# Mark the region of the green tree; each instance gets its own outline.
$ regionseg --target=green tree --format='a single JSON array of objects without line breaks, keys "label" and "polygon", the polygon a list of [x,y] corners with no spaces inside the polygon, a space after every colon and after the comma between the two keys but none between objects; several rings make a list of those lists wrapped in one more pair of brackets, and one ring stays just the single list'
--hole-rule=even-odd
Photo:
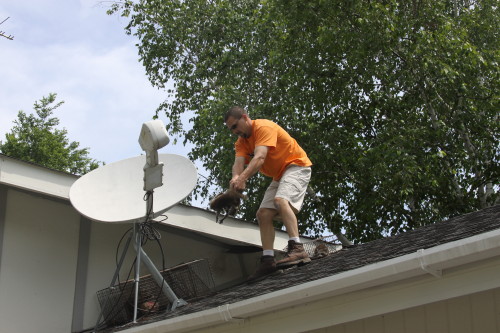
[{"label": "green tree", "polygon": [[88,148],[79,149],[79,142],[69,142],[66,129],[57,129],[56,127],[59,123],[59,119],[52,116],[54,110],[63,104],[63,101],[54,104],[57,96],[54,92],[47,97],[43,97],[40,101],[35,102],[34,109],[36,115],[32,114],[27,114],[23,111],[18,111],[18,119],[14,123],[11,133],[7,133],[5,142],[0,142],[0,150],[3,154],[54,169],[80,175],[88,172],[98,167],[100,162],[88,157]]},{"label": "green tree", "polygon": [[[351,240],[364,241],[410,229],[498,203],[499,157],[498,97],[499,87],[499,7],[493,0],[414,0],[410,1],[292,0],[140,0],[115,4],[110,11],[131,18],[125,31],[138,37],[139,55],[151,82],[161,88],[173,82],[174,88],[156,112],[165,112],[170,121],[169,130],[195,145],[189,157],[201,161],[210,174],[197,190],[199,195],[208,196],[211,183],[226,188],[230,176],[235,138],[229,135],[223,124],[223,113],[229,106],[239,105],[248,109],[252,118],[268,118],[287,128],[305,149],[314,163],[312,183],[319,200],[307,200],[300,218],[303,229],[314,233],[330,227],[336,233],[343,227]],[[253,177],[242,213],[244,218],[253,218],[267,180],[261,177]]]}]

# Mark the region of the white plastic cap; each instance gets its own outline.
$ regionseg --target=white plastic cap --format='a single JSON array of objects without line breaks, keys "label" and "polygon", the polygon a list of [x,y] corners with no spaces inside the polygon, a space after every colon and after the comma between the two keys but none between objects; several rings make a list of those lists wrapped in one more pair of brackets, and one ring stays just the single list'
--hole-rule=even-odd
[{"label": "white plastic cap", "polygon": [[165,146],[169,143],[169,138],[165,126],[161,120],[157,119],[143,123],[139,139],[139,143],[141,147],[144,151],[150,151],[159,149]]}]

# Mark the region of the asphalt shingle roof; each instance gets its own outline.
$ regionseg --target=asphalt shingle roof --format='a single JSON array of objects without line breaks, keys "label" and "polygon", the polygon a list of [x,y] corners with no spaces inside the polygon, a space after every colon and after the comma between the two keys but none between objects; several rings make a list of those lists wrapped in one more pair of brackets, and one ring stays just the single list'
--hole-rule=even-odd
[{"label": "asphalt shingle roof", "polygon": [[[371,264],[391,259],[415,252],[421,249],[426,249],[454,241],[470,237],[500,228],[500,204],[479,211],[456,217],[401,234],[381,239],[341,250],[321,259],[315,260],[305,266],[290,270],[285,274],[279,274],[271,276],[266,279],[250,285],[245,283],[220,291],[216,294],[191,302],[187,305],[178,308],[172,312],[167,312],[134,325],[138,325],[163,320],[205,310],[223,305],[237,302],[323,278]],[[108,332],[120,331],[135,324],[131,324]]]}]

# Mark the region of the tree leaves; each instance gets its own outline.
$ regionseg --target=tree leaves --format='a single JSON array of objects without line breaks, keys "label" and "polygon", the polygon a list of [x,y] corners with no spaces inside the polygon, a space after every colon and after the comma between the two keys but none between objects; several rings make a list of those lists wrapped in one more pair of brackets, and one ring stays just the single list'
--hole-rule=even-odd
[{"label": "tree leaves", "polygon": [[[233,157],[233,141],[223,123],[223,114],[231,105],[239,105],[248,109],[252,118],[267,118],[275,121],[290,132],[307,152],[314,164],[312,183],[320,201],[307,200],[299,217],[302,231],[321,234],[326,226],[336,232],[343,229],[352,240],[364,241],[410,229],[493,204],[498,201],[498,69],[498,6],[492,1],[400,1],[248,0],[191,0],[179,1],[143,0],[136,3],[127,2],[113,9],[131,18],[127,30],[139,38],[139,56],[153,85],[161,87],[174,81],[173,99],[161,105],[157,112],[165,112],[170,120],[169,131],[182,136],[195,146],[189,158],[200,160],[211,173],[196,191],[207,196],[213,186],[227,188]],[[268,180],[259,176],[252,178],[247,199],[241,211],[244,218],[252,220]]]},{"label": "tree leaves", "polygon": [[55,104],[56,94],[52,93],[33,104],[36,115],[32,114],[27,114],[23,111],[19,111],[17,120],[15,120],[11,133],[7,133],[5,142],[0,142],[0,150],[3,154],[30,162],[36,163],[46,167],[75,174],[84,174],[98,167],[100,163],[88,157],[88,148],[79,149],[79,142],[69,142],[66,129],[58,129],[59,119],[51,116],[55,109],[61,106],[64,102],[62,101]]}]

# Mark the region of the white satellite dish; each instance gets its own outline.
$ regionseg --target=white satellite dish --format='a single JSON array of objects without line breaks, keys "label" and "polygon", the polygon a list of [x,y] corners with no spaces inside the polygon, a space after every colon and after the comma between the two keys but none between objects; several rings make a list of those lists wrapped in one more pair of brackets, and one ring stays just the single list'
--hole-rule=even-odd
[{"label": "white satellite dish", "polygon": [[[142,235],[140,224],[151,223],[151,220],[160,215],[189,195],[195,187],[197,180],[197,170],[190,160],[182,156],[171,154],[158,154],[157,150],[167,145],[170,141],[164,125],[160,119],[145,122],[142,126],[139,138],[139,144],[146,154],[112,163],[96,169],[78,179],[71,187],[69,195],[72,206],[84,216],[94,221],[110,223],[134,223],[133,233],[130,234],[110,286],[114,285],[130,242],[134,238],[137,255],[135,263],[135,272],[134,323],[137,319],[140,270],[141,259],[147,266],[156,282],[172,303],[172,310],[187,303],[177,297],[142,247]],[[102,310],[96,322],[96,329],[102,316]]]},{"label": "white satellite dish", "polygon": [[[100,167],[81,177],[71,186],[69,195],[72,205],[83,215],[92,220],[109,223],[138,223],[146,221],[146,208],[144,186],[144,174],[143,167],[146,162],[146,156],[142,155],[123,160]],[[160,162],[164,164],[162,180],[163,185],[155,189],[153,206],[151,218],[155,218],[188,196],[195,187],[197,180],[197,171],[193,163],[183,156],[171,154],[158,154]]]}]

